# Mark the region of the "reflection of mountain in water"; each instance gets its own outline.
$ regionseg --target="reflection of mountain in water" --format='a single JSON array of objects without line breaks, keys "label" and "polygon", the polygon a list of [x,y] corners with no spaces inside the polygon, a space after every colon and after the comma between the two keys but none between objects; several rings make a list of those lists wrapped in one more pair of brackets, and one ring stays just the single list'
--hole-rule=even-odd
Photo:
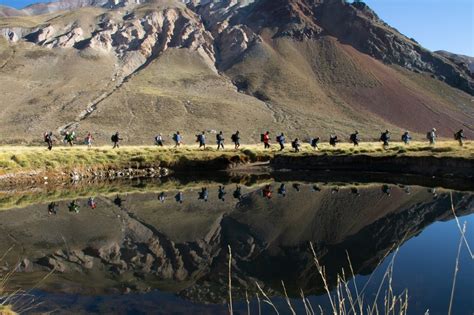
[{"label": "reflection of mountain in water", "polygon": [[[278,294],[283,279],[291,295],[297,295],[301,287],[307,294],[317,294],[323,292],[307,246],[312,240],[333,284],[337,273],[347,265],[346,250],[350,256],[356,273],[369,274],[393,246],[418,234],[433,221],[451,219],[449,191],[429,191],[425,188],[412,187],[408,194],[405,188],[367,185],[341,188],[325,186],[303,185],[298,187],[288,183],[285,188],[287,196],[277,195],[280,184],[271,185],[271,199],[262,197],[262,188],[243,188],[240,202],[233,197],[233,187],[227,186],[224,200],[218,200],[217,187],[209,186],[209,201],[198,200],[200,190],[183,191],[183,204],[176,203],[174,199],[176,192],[168,192],[166,202],[160,202],[155,194],[132,194],[121,197],[121,206],[114,198],[96,197],[97,209],[88,209],[87,200],[80,200],[80,213],[68,213],[66,202],[58,202],[59,210],[58,215],[48,215],[47,204],[30,206],[26,208],[0,212],[0,252],[6,252],[11,245],[16,245],[8,256],[12,265],[18,257],[24,258],[11,284],[25,288],[33,286],[53,267],[57,272],[42,285],[44,289],[57,292],[99,293],[135,290],[141,292],[156,288],[177,293],[186,298],[203,302],[223,302],[227,294],[227,245],[232,246],[234,262],[233,268],[234,286],[237,295],[245,289],[253,290],[254,281],[258,281],[268,290]],[[474,196],[469,193],[454,193],[454,204],[460,215],[474,208]]]}]

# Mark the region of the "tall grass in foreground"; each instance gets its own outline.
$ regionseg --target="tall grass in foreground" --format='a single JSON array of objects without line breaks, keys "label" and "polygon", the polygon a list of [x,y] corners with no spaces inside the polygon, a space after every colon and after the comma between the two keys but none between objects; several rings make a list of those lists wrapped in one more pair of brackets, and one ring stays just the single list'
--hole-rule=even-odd
[{"label": "tall grass in foreground", "polygon": [[[401,292],[396,293],[393,288],[393,273],[395,261],[400,245],[404,243],[403,238],[398,246],[391,248],[380,262],[376,269],[388,256],[392,252],[394,252],[376,292],[375,296],[371,300],[367,300],[364,295],[366,289],[370,282],[375,271],[371,275],[363,288],[359,288],[355,280],[355,275],[352,263],[348,254],[347,256],[350,274],[348,279],[343,268],[341,272],[337,277],[337,286],[331,291],[325,271],[325,267],[321,265],[312,243],[310,241],[310,247],[316,269],[322,280],[324,289],[330,304],[330,309],[323,309],[320,304],[314,307],[301,289],[300,294],[306,315],[326,314],[339,315],[404,315],[408,314],[409,298],[408,290],[406,289]],[[466,247],[472,260],[474,260],[474,254],[468,241],[465,235],[467,222],[461,223],[456,214],[452,194],[451,192],[451,210],[460,233],[460,241],[457,249],[457,253],[447,314],[451,315],[453,311],[453,305],[455,297],[456,281],[459,268],[459,264],[460,256],[463,245]],[[288,309],[283,310],[279,310],[269,297],[256,281],[255,283],[258,290],[256,297],[258,305],[258,315],[262,314],[261,302],[268,304],[274,310],[275,314],[280,314],[280,311],[296,315],[297,313],[287,293],[284,282],[282,281],[282,289]],[[232,279],[231,275],[232,261],[232,252],[229,245],[229,262],[228,284],[229,306],[229,314],[233,315],[232,296]],[[250,315],[250,302],[246,291],[247,314]],[[429,315],[429,310],[426,310],[425,315]],[[354,279],[351,286],[350,278]]]}]

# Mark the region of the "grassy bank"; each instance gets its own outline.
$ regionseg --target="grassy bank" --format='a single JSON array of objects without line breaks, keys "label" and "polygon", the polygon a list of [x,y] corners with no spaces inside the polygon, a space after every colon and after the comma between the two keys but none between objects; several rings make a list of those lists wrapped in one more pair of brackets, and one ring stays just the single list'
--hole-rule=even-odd
[{"label": "grassy bank", "polygon": [[162,148],[150,146],[128,146],[113,150],[109,147],[97,147],[90,149],[82,146],[70,147],[56,147],[50,152],[44,147],[26,147],[8,146],[0,147],[0,175],[24,172],[61,172],[75,169],[96,168],[155,167],[159,166],[171,168],[187,163],[201,165],[218,161],[224,162],[252,162],[269,160],[276,155],[307,156],[315,155],[338,156],[344,155],[351,156],[358,155],[381,156],[426,156],[474,159],[474,143],[471,141],[460,147],[457,142],[452,141],[438,142],[435,146],[430,146],[425,143],[413,143],[407,146],[400,143],[393,143],[386,149],[379,143],[363,143],[357,147],[344,143],[334,148],[326,144],[320,145],[320,150],[314,150],[307,144],[303,145],[300,153],[293,153],[289,148],[280,153],[276,144],[269,150],[264,150],[262,145],[243,145],[240,150],[227,149],[223,151],[216,151],[214,146],[205,150],[200,150],[194,145],[186,146],[176,149],[169,147]]}]

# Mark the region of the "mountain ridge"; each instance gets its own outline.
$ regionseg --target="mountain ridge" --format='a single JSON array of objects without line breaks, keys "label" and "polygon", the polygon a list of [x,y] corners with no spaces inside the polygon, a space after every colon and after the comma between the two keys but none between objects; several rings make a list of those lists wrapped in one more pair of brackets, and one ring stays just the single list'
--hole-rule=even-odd
[{"label": "mountain ridge", "polygon": [[[32,124],[26,128],[39,134],[45,128],[59,131],[87,129],[105,136],[116,128],[111,121],[122,122],[130,117],[105,117],[98,112],[101,106],[112,112],[125,111],[116,103],[127,104],[131,113],[139,112],[135,122],[142,121],[149,127],[148,117],[157,118],[166,133],[187,127],[192,129],[187,136],[198,130],[217,129],[233,132],[232,121],[237,120],[250,139],[257,139],[260,131],[250,129],[257,124],[263,129],[301,131],[303,137],[311,136],[313,132],[348,132],[352,129],[367,128],[372,134],[377,130],[406,128],[422,134],[433,127],[438,127],[442,135],[451,137],[456,128],[464,127],[468,135],[473,134],[474,111],[470,102],[474,92],[473,75],[464,67],[443,56],[429,52],[385,23],[367,6],[361,3],[349,4],[342,0],[174,1],[115,1],[70,0],[46,5],[48,14],[0,18],[0,34],[8,41],[0,46],[0,54],[12,57],[1,67],[9,86],[2,101],[18,99],[12,91],[19,90],[24,77],[15,77],[15,63],[20,62],[30,74],[36,73],[31,55],[42,56],[38,59],[60,58],[64,68],[70,59],[83,64],[84,69],[75,69],[75,77],[89,80],[87,69],[106,67],[99,75],[100,79],[86,94],[85,84],[78,82],[68,91],[59,80],[51,93],[40,88],[29,100],[23,98],[21,103],[52,103],[56,123],[39,124],[36,118],[29,116]],[[34,116],[44,117],[32,107],[20,104]],[[0,119],[11,122],[13,113],[6,110]],[[55,11],[50,8],[80,6],[67,11]],[[105,119],[105,130],[98,130],[98,119]],[[191,118],[197,110],[202,112],[203,120]],[[142,143],[153,134],[140,135],[137,143]],[[131,137],[131,124],[124,132]],[[254,124],[243,116],[255,117]],[[68,104],[68,114],[64,113],[64,104]],[[45,65],[45,74],[53,71]],[[4,128],[7,138],[15,142]],[[134,92],[134,98],[124,91]],[[25,134],[24,126],[18,133]],[[77,95],[71,98],[67,93]]]}]

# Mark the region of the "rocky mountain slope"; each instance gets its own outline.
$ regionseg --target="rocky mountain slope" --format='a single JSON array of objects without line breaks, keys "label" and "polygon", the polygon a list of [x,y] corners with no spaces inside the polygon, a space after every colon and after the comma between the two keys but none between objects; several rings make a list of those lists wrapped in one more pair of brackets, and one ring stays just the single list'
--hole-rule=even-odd
[{"label": "rocky mountain slope", "polygon": [[222,130],[227,133],[240,129],[246,142],[256,141],[262,130],[285,131],[292,136],[308,137],[318,135],[325,137],[331,132],[344,133],[357,129],[364,130],[365,141],[376,138],[380,130],[390,128],[396,135],[406,128],[421,134],[435,126],[443,135],[451,137],[454,130],[464,127],[469,137],[474,133],[474,112],[472,100],[474,93],[474,76],[464,66],[438,54],[431,53],[380,20],[374,12],[363,3],[349,4],[342,0],[147,0],[65,0],[57,2],[34,5],[17,12],[2,9],[0,16],[0,99],[2,106],[0,113],[0,142],[29,142],[39,138],[46,129],[58,132],[75,129],[80,135],[91,130],[100,142],[107,142],[112,132],[119,129],[129,143],[148,143],[157,131],[169,134],[180,128],[189,140],[198,130]]},{"label": "rocky mountain slope", "polygon": [[458,66],[462,68],[466,68],[467,67],[471,73],[474,73],[474,57],[468,57],[470,56],[456,54],[445,51],[436,51],[437,54],[442,56],[450,60],[458,65]]}]

